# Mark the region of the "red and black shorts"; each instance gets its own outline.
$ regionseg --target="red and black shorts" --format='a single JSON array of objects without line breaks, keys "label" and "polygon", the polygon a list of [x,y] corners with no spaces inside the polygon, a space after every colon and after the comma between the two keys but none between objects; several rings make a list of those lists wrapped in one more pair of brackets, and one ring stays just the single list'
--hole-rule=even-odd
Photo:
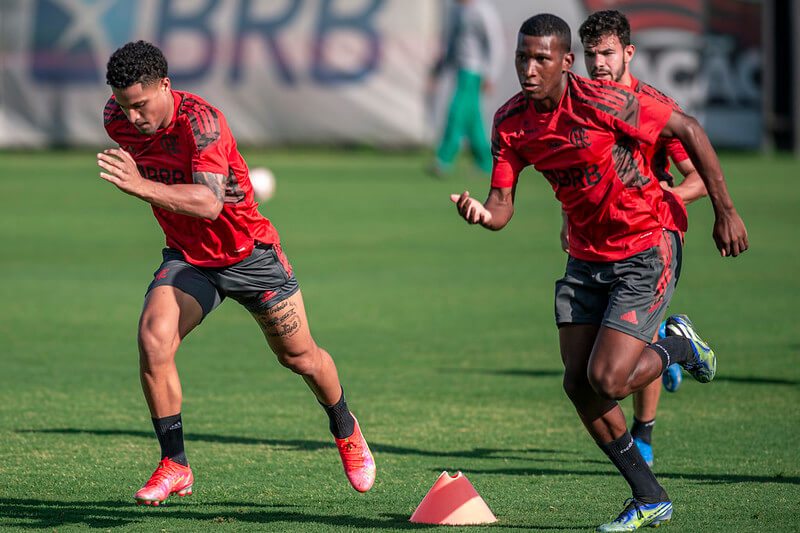
[{"label": "red and black shorts", "polygon": [[173,286],[194,297],[201,305],[203,312],[203,318],[229,296],[241,304],[252,313],[260,313],[288,298],[298,291],[299,286],[288,260],[278,244],[272,245],[257,243],[250,256],[237,263],[223,267],[203,267],[192,265],[186,261],[182,252],[172,248],[164,248],[162,252],[163,260],[147,290],[148,294],[154,287],[164,285]]},{"label": "red and black shorts", "polygon": [[564,277],[556,282],[555,301],[555,318],[558,326],[570,324],[597,324],[621,331],[647,342],[652,341],[672,297],[680,274],[682,250],[680,239],[676,232],[663,230],[662,240],[658,245],[620,261],[606,262],[586,261],[569,257]]}]

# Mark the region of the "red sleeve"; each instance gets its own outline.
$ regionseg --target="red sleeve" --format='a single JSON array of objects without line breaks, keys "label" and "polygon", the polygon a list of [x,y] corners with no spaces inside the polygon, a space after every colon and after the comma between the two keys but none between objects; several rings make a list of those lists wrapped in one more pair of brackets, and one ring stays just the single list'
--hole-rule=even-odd
[{"label": "red sleeve", "polygon": [[514,186],[518,179],[520,172],[528,165],[516,152],[509,144],[506,136],[501,132],[502,124],[498,124],[493,128],[492,139],[492,144],[493,166],[491,180],[491,186],[497,188],[505,188]]},{"label": "red sleeve", "polygon": [[688,155],[679,139],[675,138],[670,140],[666,145],[667,152],[672,161],[677,162],[683,161],[689,159],[689,155]]},{"label": "red sleeve", "polygon": [[224,116],[219,111],[208,105],[198,105],[187,111],[188,121],[196,148],[192,160],[192,172],[207,172],[225,175],[229,175],[229,163],[228,158],[230,144],[233,138]]},{"label": "red sleeve", "polygon": [[615,115],[607,114],[614,128],[636,139],[651,145],[657,141],[661,132],[669,119],[673,111],[672,107],[661,102],[646,94],[637,94],[638,105],[631,109],[636,115],[623,120]]}]

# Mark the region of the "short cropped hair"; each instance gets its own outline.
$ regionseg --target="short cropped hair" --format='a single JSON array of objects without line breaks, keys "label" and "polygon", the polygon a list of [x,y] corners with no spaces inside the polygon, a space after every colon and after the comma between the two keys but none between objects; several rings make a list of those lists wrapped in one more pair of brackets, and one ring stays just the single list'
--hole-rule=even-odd
[{"label": "short cropped hair", "polygon": [[559,17],[551,14],[544,13],[530,17],[524,22],[520,28],[519,33],[523,35],[539,37],[550,36],[555,36],[563,46],[565,52],[569,52],[571,48],[571,32],[567,23]]},{"label": "short cropped hair", "polygon": [[129,87],[137,83],[146,85],[167,77],[168,68],[166,59],[159,48],[148,42],[141,40],[133,42],[129,42],[115,51],[111,56],[107,64],[106,83],[112,87],[122,89]]},{"label": "short cropped hair", "polygon": [[616,36],[624,48],[631,44],[630,31],[630,25],[626,16],[618,10],[604,10],[593,13],[589,16],[579,28],[579,34],[582,42],[587,45],[594,45],[598,43],[603,36],[610,35]]}]

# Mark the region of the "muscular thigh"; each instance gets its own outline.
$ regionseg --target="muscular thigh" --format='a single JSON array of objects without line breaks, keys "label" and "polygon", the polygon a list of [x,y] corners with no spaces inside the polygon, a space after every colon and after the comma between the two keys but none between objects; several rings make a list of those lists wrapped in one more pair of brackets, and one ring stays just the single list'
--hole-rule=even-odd
[{"label": "muscular thigh", "polygon": [[314,344],[310,332],[301,292],[297,290],[293,295],[262,311],[250,311],[261,328],[272,350],[277,354],[298,355],[310,350]]},{"label": "muscular thigh", "polygon": [[176,287],[167,285],[161,285],[153,288],[147,293],[140,321],[140,330],[146,330],[149,334],[165,339],[183,338],[196,326],[200,323],[203,317],[203,308],[194,297]]}]

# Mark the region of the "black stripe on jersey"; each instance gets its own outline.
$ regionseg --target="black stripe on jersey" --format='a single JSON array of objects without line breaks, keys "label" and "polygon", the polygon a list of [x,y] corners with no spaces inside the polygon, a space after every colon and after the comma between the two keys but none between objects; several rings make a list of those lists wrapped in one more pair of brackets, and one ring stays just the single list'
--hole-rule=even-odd
[{"label": "black stripe on jersey", "polygon": [[202,152],[205,148],[217,141],[221,135],[219,118],[215,109],[190,97],[186,97],[182,103],[179,112],[185,113],[188,117],[192,132],[198,151]]},{"label": "black stripe on jersey", "polygon": [[588,105],[613,116],[632,126],[638,127],[640,106],[636,95],[632,92],[620,87],[606,86],[600,86],[571,74],[571,82],[568,88],[571,98],[577,101]]},{"label": "black stripe on jersey", "polygon": [[635,187],[640,188],[649,183],[650,179],[641,173],[633,155],[634,151],[638,149],[638,143],[630,137],[625,136],[617,140],[612,149],[612,159],[614,163],[615,172],[622,182],[627,187]]},{"label": "black stripe on jersey", "polygon": [[507,119],[523,112],[528,108],[528,101],[520,94],[518,94],[498,109],[498,110],[495,114],[493,124],[496,128],[498,126]]},{"label": "black stripe on jersey", "polygon": [[117,120],[123,120],[126,118],[121,108],[114,98],[109,98],[106,104],[103,112],[104,126],[109,124]]},{"label": "black stripe on jersey", "polygon": [[682,110],[675,100],[652,86],[648,84],[645,84],[640,81],[637,87],[637,92],[641,92],[650,96],[662,103],[670,106],[674,110],[682,112]]}]

